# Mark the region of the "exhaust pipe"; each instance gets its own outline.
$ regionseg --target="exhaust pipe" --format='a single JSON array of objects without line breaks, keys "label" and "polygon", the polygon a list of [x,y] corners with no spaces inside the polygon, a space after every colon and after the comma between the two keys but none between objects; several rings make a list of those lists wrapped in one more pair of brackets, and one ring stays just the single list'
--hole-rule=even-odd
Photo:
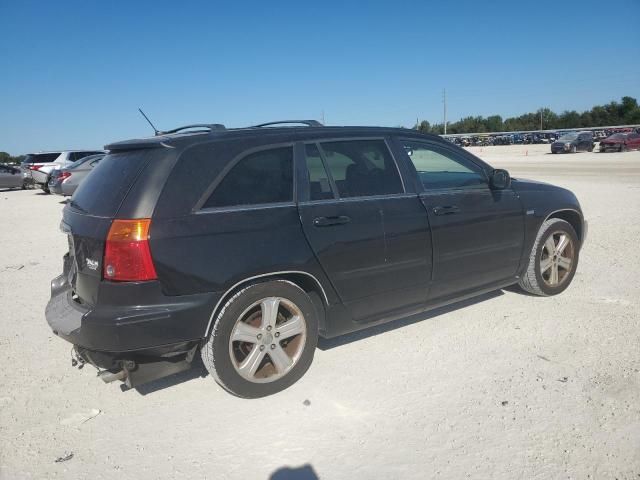
[{"label": "exhaust pipe", "polygon": [[106,370],[99,373],[98,376],[101,379],[106,383],[110,383],[119,380],[123,381],[127,377],[127,373],[124,369],[114,373]]}]

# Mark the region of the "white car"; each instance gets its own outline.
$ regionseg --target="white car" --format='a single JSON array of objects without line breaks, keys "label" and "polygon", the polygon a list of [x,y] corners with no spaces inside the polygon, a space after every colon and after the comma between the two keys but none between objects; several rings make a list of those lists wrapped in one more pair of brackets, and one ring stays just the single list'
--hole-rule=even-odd
[{"label": "white car", "polygon": [[71,150],[67,151],[41,152],[40,153],[28,154],[22,163],[21,168],[24,176],[28,178],[30,176],[34,183],[41,187],[47,193],[49,193],[48,178],[51,172],[55,169],[67,167],[76,161],[89,155],[104,153],[103,151],[97,150]]}]

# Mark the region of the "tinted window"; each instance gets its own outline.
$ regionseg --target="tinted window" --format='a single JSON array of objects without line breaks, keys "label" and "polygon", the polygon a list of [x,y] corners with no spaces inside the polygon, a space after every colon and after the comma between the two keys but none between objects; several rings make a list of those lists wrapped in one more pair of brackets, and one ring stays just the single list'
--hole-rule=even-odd
[{"label": "tinted window", "polygon": [[110,217],[114,216],[136,178],[152,157],[157,154],[154,150],[141,151],[136,151],[108,154],[103,159],[95,168],[93,174],[86,177],[75,192],[70,203],[71,207],[86,213],[98,216]]},{"label": "tinted window", "polygon": [[403,193],[402,183],[394,161],[389,152],[384,141],[380,140],[359,140],[321,143],[327,166],[338,190],[339,195],[341,198]]},{"label": "tinted window", "polygon": [[315,200],[330,199],[334,198],[329,179],[321,158],[319,150],[315,144],[306,145],[306,164],[309,178],[310,192],[310,200]]},{"label": "tinted window", "polygon": [[45,153],[41,154],[31,154],[27,155],[22,163],[47,163],[52,162],[59,157],[60,153]]},{"label": "tinted window", "polygon": [[203,208],[279,203],[293,201],[293,155],[291,146],[257,152],[249,155],[240,160],[224,177],[204,204]]},{"label": "tinted window", "polygon": [[418,173],[419,178],[426,189],[455,188],[464,188],[487,184],[486,178],[481,168],[471,163],[458,158],[453,152],[437,147],[419,142],[403,141],[403,145]]}]

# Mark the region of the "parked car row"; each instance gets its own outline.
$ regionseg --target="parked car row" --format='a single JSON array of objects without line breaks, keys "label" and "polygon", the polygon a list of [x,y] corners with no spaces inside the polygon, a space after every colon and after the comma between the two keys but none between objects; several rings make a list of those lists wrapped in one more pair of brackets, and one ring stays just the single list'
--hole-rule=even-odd
[{"label": "parked car row", "polygon": [[580,151],[593,151],[596,142],[600,142],[600,151],[622,151],[640,148],[638,144],[640,136],[640,129],[625,128],[605,129],[589,131],[571,132],[550,132],[518,133],[498,135],[485,134],[460,137],[445,137],[448,141],[462,147],[477,146],[504,145],[551,144],[551,153],[574,153]]},{"label": "parked car row", "polygon": [[[41,188],[46,193],[50,193],[52,184],[56,187],[55,193],[62,195],[72,195],[79,183],[97,163],[106,152],[98,150],[70,150],[68,151],[61,151],[43,152],[28,154],[20,165],[19,176],[20,182],[14,179],[11,188],[24,188],[34,185]],[[87,162],[88,157],[93,157],[91,162]],[[52,178],[56,178],[55,182],[51,182]]]}]

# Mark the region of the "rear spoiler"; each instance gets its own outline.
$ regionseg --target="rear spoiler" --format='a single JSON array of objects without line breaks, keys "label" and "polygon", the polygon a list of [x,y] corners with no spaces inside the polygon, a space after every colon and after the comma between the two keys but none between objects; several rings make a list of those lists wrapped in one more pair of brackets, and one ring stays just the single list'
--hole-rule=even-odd
[{"label": "rear spoiler", "polygon": [[143,149],[162,148],[169,147],[164,142],[165,139],[161,137],[149,137],[151,138],[138,139],[134,139],[112,143],[104,146],[104,149],[110,151],[119,151]]}]

